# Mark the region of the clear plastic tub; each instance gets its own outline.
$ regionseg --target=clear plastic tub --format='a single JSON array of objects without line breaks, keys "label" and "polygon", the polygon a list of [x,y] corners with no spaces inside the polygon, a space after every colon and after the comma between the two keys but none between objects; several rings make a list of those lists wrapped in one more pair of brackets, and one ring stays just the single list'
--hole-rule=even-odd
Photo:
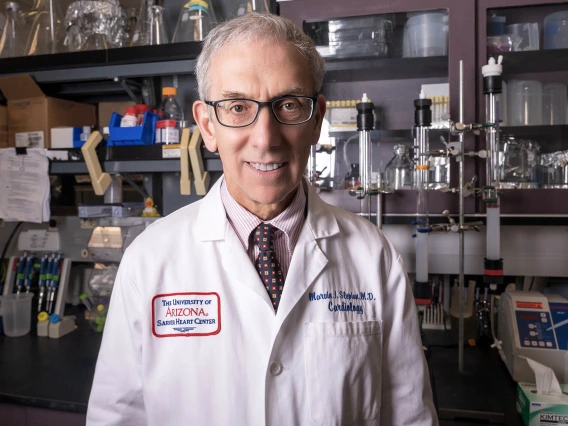
[{"label": "clear plastic tub", "polygon": [[567,94],[568,94],[567,85],[562,83],[550,83],[543,86],[543,125],[561,125],[566,124]]},{"label": "clear plastic tub", "polygon": [[519,23],[506,26],[506,31],[508,35],[515,35],[521,37],[522,40],[518,46],[514,51],[522,51],[539,50],[540,46],[539,27],[538,23]]},{"label": "clear plastic tub", "polygon": [[447,12],[439,10],[434,11],[414,12],[407,13],[408,20],[406,24],[410,27],[414,25],[440,25],[448,23],[448,17]]},{"label": "clear plastic tub", "polygon": [[508,126],[538,125],[542,125],[542,83],[538,81],[528,80],[509,80],[508,85],[507,94]]},{"label": "clear plastic tub", "polygon": [[448,26],[445,24],[422,24],[420,25],[409,25],[408,30],[406,34],[408,38],[408,48],[409,57],[420,57],[443,56],[447,55],[448,39]]},{"label": "clear plastic tub", "polygon": [[546,16],[544,20],[544,49],[559,49],[568,48],[568,11],[560,11]]},{"label": "clear plastic tub", "polygon": [[31,314],[33,294],[29,293],[23,294],[13,294],[2,296],[0,296],[0,302],[3,314],[3,326],[5,335],[11,337],[16,337],[23,336],[29,333],[31,328]]}]

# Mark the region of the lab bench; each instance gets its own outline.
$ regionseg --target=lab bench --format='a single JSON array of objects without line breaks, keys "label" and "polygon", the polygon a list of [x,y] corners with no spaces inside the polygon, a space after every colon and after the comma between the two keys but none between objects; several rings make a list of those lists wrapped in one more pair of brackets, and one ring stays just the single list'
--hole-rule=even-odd
[{"label": "lab bench", "polygon": [[[35,336],[35,326],[29,335],[16,338],[0,336],[0,417],[4,426],[23,426],[35,424],[33,419],[41,419],[43,426],[72,426],[84,424],[86,410],[102,335],[95,332],[84,317],[84,308],[68,306],[66,314],[76,315],[78,328],[73,332],[59,339],[53,339]],[[510,426],[522,425],[521,417],[515,412],[515,394],[516,386],[496,350],[482,347],[465,347],[464,352],[464,374],[458,374],[458,353],[454,331],[427,331],[424,336],[424,342],[429,348],[428,362],[441,416],[440,426],[459,426],[479,425],[479,422],[469,422],[466,410],[496,413],[500,423]],[[458,414],[453,410],[462,410]]]}]

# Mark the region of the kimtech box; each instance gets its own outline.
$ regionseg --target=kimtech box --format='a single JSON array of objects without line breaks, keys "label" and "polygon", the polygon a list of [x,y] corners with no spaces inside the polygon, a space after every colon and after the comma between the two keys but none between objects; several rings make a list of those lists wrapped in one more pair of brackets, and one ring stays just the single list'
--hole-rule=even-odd
[{"label": "kimtech box", "polygon": [[517,387],[517,398],[516,407],[522,418],[525,426],[543,426],[568,425],[568,384],[559,384],[564,395],[538,395],[536,385],[534,384],[518,382]]},{"label": "kimtech box", "polygon": [[57,127],[73,127],[94,126],[96,122],[96,107],[92,105],[54,98],[46,96],[29,74],[0,77],[0,90],[8,101],[8,122],[9,146],[51,148],[51,129]]}]

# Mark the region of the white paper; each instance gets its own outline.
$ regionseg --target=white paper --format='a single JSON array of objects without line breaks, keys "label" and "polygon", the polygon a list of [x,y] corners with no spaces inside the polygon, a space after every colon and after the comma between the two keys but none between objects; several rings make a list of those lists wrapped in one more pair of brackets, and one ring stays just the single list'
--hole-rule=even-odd
[{"label": "white paper", "polygon": [[533,371],[535,375],[535,379],[537,390],[537,394],[542,395],[562,395],[562,391],[559,384],[558,380],[555,375],[552,369],[529,358],[522,357],[526,359],[529,365]]},{"label": "white paper", "polygon": [[40,223],[49,221],[50,213],[49,201],[50,197],[49,162],[44,149],[28,149],[26,155],[16,155],[15,148],[0,150],[0,217],[6,221],[20,221]]}]

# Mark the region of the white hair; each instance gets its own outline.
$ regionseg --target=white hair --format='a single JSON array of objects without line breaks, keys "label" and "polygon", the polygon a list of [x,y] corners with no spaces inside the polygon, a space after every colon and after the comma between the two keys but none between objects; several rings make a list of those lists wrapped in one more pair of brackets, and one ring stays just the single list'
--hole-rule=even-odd
[{"label": "white hair", "polygon": [[252,12],[222,23],[213,29],[204,40],[201,53],[198,58],[195,69],[199,98],[207,101],[210,91],[210,81],[208,77],[213,57],[220,49],[226,45],[237,42],[244,43],[249,43],[253,40],[272,40],[279,43],[289,42],[295,46],[308,62],[312,77],[315,92],[319,93],[322,87],[325,70],[325,62],[317,50],[312,39],[290,20],[276,15]]}]

